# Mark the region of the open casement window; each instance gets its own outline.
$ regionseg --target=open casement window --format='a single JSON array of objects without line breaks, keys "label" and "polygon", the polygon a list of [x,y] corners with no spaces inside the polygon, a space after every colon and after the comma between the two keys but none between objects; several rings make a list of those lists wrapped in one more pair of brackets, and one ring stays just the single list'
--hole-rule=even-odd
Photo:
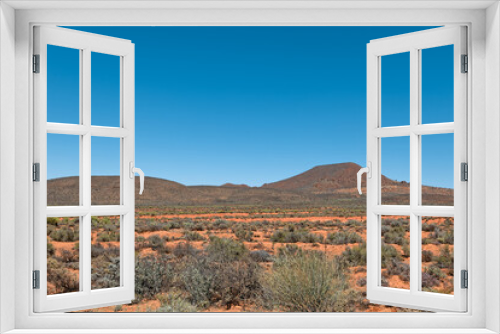
[{"label": "open casement window", "polygon": [[[374,303],[434,311],[466,311],[467,290],[462,285],[462,277],[467,274],[466,250],[467,198],[466,166],[467,158],[466,124],[467,94],[467,67],[466,28],[457,26],[439,28],[371,41],[367,47],[367,265],[367,298]],[[450,169],[443,174],[450,178],[452,202],[440,202],[442,188],[431,187],[426,178],[427,166],[434,164],[427,158],[432,150],[440,157],[449,157]],[[403,182],[407,187],[407,191],[390,198],[391,181],[385,177],[395,161],[406,167],[408,178]],[[401,243],[387,240],[394,236],[386,235],[394,227],[403,229],[405,236]],[[408,98],[390,94],[393,85],[408,87]],[[446,107],[449,111],[449,119],[441,119],[432,111]],[[436,73],[445,67],[449,66],[450,71],[443,84]],[[431,283],[439,274],[449,279],[446,285]],[[400,57],[405,67],[397,68],[391,65],[393,57]],[[438,93],[447,83],[449,87],[449,95]],[[399,247],[407,254],[405,260],[400,256]],[[392,77],[398,79],[390,83]],[[443,62],[439,55],[446,58]]]},{"label": "open casement window", "polygon": [[[134,104],[134,45],[130,41],[60,28],[40,26],[34,28],[33,78],[34,82],[34,198],[34,311],[39,312],[80,310],[101,306],[128,303],[134,298],[134,177]],[[92,185],[94,164],[99,164],[99,159],[111,159],[116,167],[115,183],[104,190],[110,192],[110,200],[106,203],[96,203],[92,192],[97,191]],[[75,165],[75,176],[57,180],[67,184],[63,193],[51,193],[48,180],[57,174],[47,170],[64,169],[66,165]],[[67,91],[54,91],[50,86],[51,80],[65,80],[55,72],[66,74],[74,70],[74,92],[68,84]],[[99,250],[113,265],[94,262],[92,246],[97,240],[103,242]],[[100,71],[105,71],[114,66],[116,88],[111,95],[105,86],[113,81],[110,76],[90,70],[93,65]],[[114,103],[105,104],[96,98],[96,104],[91,103],[91,93],[103,96],[114,95]],[[72,266],[60,268],[51,261],[50,256],[59,256],[72,263]],[[61,105],[68,108],[59,113],[63,117],[51,117],[54,108],[64,109]],[[96,67],[102,57],[112,57],[111,62]],[[108,120],[102,117],[112,109],[116,112]],[[48,152],[58,151],[56,162]],[[72,60],[73,67],[69,69],[63,67]],[[98,235],[102,229],[106,230],[106,237]],[[101,178],[100,182],[106,185],[106,178]],[[102,145],[108,141],[117,145]],[[102,79],[100,83],[96,81],[100,75]],[[68,101],[76,101],[70,107]]]}]

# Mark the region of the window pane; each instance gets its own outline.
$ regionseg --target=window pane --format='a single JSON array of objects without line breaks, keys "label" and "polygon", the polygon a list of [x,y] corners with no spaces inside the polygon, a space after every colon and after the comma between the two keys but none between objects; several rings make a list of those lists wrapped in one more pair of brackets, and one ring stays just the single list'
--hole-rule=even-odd
[{"label": "window pane", "polygon": [[421,67],[421,80],[422,124],[445,122],[454,122],[454,61],[453,57],[454,49],[453,45],[450,45],[421,50]]},{"label": "window pane", "polygon": [[120,173],[121,169],[120,162],[120,138],[92,137],[91,144],[92,183],[91,187],[92,205],[120,205]]},{"label": "window pane", "polygon": [[95,52],[92,52],[91,61],[92,71],[91,72],[92,79],[91,92],[92,96],[91,105],[91,121],[92,125],[120,127],[120,56],[109,55]]},{"label": "window pane", "polygon": [[421,137],[422,149],[421,148],[422,164],[422,205],[427,205],[454,206],[454,134],[438,134],[436,135],[425,135]]},{"label": "window pane", "polygon": [[117,216],[112,217],[107,216],[103,217],[92,217],[92,235],[91,258],[92,263],[91,276],[91,285],[92,289],[112,288],[120,286],[120,224],[121,218]]},{"label": "window pane", "polygon": [[409,217],[389,216],[381,216],[381,236],[382,240],[381,245],[381,286],[404,289],[410,289],[410,222]]},{"label": "window pane", "polygon": [[382,205],[410,205],[410,186],[409,182],[410,174],[410,144],[409,137],[392,137],[381,139],[381,165]]},{"label": "window pane", "polygon": [[76,206],[80,205],[79,192],[79,184],[80,156],[79,151],[80,143],[79,136],[73,135],[51,134],[47,134],[47,206]]},{"label": "window pane", "polygon": [[47,45],[47,122],[79,124],[80,120],[80,104],[79,100],[80,94],[80,50],[51,45]]},{"label": "window pane", "polygon": [[383,127],[410,125],[410,53],[406,52],[398,54],[382,56],[381,59],[381,121]]},{"label": "window pane", "polygon": [[422,227],[422,291],[450,294],[454,294],[454,219],[451,217],[421,217]]},{"label": "window pane", "polygon": [[80,217],[47,217],[47,295],[66,293],[79,291],[79,274],[80,262],[79,249]]}]

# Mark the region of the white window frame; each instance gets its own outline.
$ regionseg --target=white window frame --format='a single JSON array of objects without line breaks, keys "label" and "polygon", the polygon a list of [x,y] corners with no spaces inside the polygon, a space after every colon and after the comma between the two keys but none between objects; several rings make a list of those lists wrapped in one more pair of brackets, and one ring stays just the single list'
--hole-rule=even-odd
[{"label": "white window frame", "polygon": [[[462,73],[462,55],[467,55],[466,26],[457,26],[437,28],[379,39],[370,41],[367,47],[367,162],[370,169],[367,185],[367,298],[374,303],[437,311],[441,310],[462,312],[466,310],[467,290],[461,287],[461,270],[467,270],[467,239],[466,235],[467,221],[467,182],[461,180],[461,163],[467,163],[467,73]],[[422,252],[422,235],[421,220],[423,216],[446,217],[454,217],[454,293],[450,295],[422,291]],[[422,124],[422,92],[421,70],[422,50],[447,45],[453,45],[452,66],[453,70],[454,104],[454,118],[453,122]],[[436,206],[422,205],[422,158],[422,135],[454,134],[453,156],[454,206]],[[402,289],[381,286],[382,274],[381,251],[382,245],[381,222],[384,215],[401,215],[409,217],[410,237],[410,289]],[[382,57],[409,52],[409,125],[383,127],[382,120],[381,93],[383,89],[381,78],[383,74]],[[407,138],[409,142],[409,155],[400,159],[409,159],[410,194],[408,205],[384,205],[382,198],[382,139],[392,137]]]},{"label": "white window frame", "polygon": [[[134,283],[135,275],[135,180],[129,176],[134,164],[135,145],[134,126],[134,44],[126,40],[57,27],[35,26],[34,31],[34,53],[39,56],[39,73],[33,76],[34,88],[34,161],[39,164],[39,181],[33,184],[34,202],[34,270],[39,270],[39,289],[34,290],[34,312],[70,311],[109,305],[129,304],[135,297]],[[78,50],[80,70],[79,87],[80,93],[79,114],[80,124],[70,124],[47,122],[47,44]],[[79,229],[79,291],[70,293],[47,295],[47,226],[45,222],[47,217],[76,217],[80,218]],[[61,134],[78,136],[79,140],[79,205],[71,206],[47,206],[47,134]],[[91,222],[92,216],[119,216],[120,250],[120,285],[117,287],[92,290],[91,285],[91,247],[92,239]],[[120,75],[119,127],[96,126],[91,123],[91,72],[93,51],[119,57]],[[91,139],[101,137],[115,138],[119,140],[120,154],[120,203],[115,205],[91,205]]]},{"label": "white window frame", "polygon": [[[423,2],[409,1],[387,2],[383,1],[359,2],[284,1],[223,3],[214,1],[200,3],[109,1],[54,2],[46,1],[10,1],[0,4],[0,162],[0,243],[0,297],[0,331],[16,330],[12,333],[57,332],[71,333],[84,328],[90,333],[121,332],[133,333],[158,332],[246,332],[250,332],[393,333],[451,333],[500,333],[500,263],[499,258],[500,230],[498,224],[500,217],[500,151],[499,118],[500,100],[500,14],[497,1],[443,1]],[[32,260],[30,256],[32,241],[32,184],[30,180],[33,124],[32,116],[32,77],[29,71],[32,51],[32,27],[37,24],[78,25],[293,25],[403,25],[409,26],[459,24],[468,25],[470,65],[468,105],[469,110],[468,131],[471,135],[468,142],[470,170],[468,215],[469,221],[468,266],[469,270],[468,313],[406,314],[163,314],[33,314],[31,282]],[[485,254],[491,254],[487,267],[485,261]],[[11,143],[15,135],[15,148]],[[15,192],[15,202],[10,198]]]}]

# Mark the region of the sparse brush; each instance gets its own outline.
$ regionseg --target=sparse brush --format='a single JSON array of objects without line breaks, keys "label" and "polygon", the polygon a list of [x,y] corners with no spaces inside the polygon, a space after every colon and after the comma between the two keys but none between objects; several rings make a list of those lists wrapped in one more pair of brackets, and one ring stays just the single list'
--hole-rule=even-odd
[{"label": "sparse brush", "polygon": [[358,233],[350,232],[338,232],[334,233],[329,233],[325,241],[328,244],[338,245],[345,244],[362,243],[363,241],[362,237],[357,234]]},{"label": "sparse brush", "polygon": [[354,311],[358,302],[362,299],[361,294],[349,288],[348,278],[344,273],[344,268],[340,262],[326,259],[322,253],[314,251],[300,252],[293,255],[288,254],[280,256],[276,260],[271,274],[263,278],[263,305],[268,308],[291,312],[335,312]]}]

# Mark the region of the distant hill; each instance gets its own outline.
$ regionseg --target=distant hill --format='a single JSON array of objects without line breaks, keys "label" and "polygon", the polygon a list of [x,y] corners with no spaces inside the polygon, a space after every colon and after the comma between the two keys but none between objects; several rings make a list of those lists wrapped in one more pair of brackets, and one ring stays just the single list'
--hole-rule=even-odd
[{"label": "distant hill", "polygon": [[[317,166],[301,174],[276,182],[265,184],[261,187],[250,187],[246,185],[226,183],[221,186],[186,186],[176,182],[158,178],[145,177],[145,190],[142,196],[138,196],[139,180],[136,176],[136,205],[143,206],[224,205],[254,205],[317,204],[332,205],[348,199],[350,204],[363,205],[365,201],[365,195],[361,196],[357,193],[356,174],[361,167],[354,162]],[[66,177],[48,181],[48,189],[47,196],[48,205],[79,205],[79,177]],[[116,176],[92,176],[92,205],[111,205],[120,203],[119,192],[120,177]],[[384,204],[404,204],[408,201],[410,188],[408,182],[398,182],[382,176],[383,195],[385,200]],[[449,189],[433,187],[423,187],[424,205],[426,200],[441,205],[453,205],[453,190]],[[366,186],[363,180],[363,188]]]},{"label": "distant hill", "polygon": [[[355,163],[349,162],[345,163],[341,163],[317,166],[307,171],[295,176],[276,182],[265,184],[261,187],[265,188],[289,190],[295,190],[306,191],[314,193],[327,193],[336,192],[340,189],[353,189],[357,188],[357,180],[356,175],[361,166]],[[382,176],[382,185],[387,186],[401,187],[407,185],[407,183],[401,183]],[[365,187],[365,179],[363,178],[362,186]]]}]

